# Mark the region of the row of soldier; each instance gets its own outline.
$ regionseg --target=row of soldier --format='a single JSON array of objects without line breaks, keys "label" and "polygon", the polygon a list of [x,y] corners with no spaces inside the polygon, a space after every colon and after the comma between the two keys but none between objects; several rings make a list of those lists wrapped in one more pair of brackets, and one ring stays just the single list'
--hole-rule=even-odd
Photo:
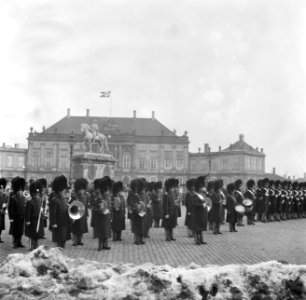
[{"label": "row of soldier", "polygon": [[180,206],[184,202],[186,209],[185,224],[187,228],[188,236],[193,237],[196,245],[206,244],[203,238],[203,232],[209,227],[215,235],[220,234],[220,225],[226,221],[229,225],[229,232],[237,232],[235,225],[243,226],[243,213],[237,208],[245,206],[247,219],[247,224],[252,225],[257,221],[267,222],[306,217],[306,183],[272,181],[266,178],[257,182],[257,188],[254,180],[248,180],[244,192],[242,180],[238,180],[224,187],[222,180],[218,180],[207,182],[205,175],[186,181],[187,190],[183,191],[177,179],[173,178],[166,180],[163,189],[162,182],[149,183],[143,178],[132,180],[128,192],[124,187],[122,181],[114,182],[108,177],[95,180],[90,190],[86,179],[77,179],[74,184],[73,192],[69,191],[67,180],[62,174],[54,179],[51,186],[51,190],[47,190],[47,183],[45,179],[40,179],[30,184],[27,193],[25,178],[15,177],[11,183],[11,190],[5,192],[7,182],[5,178],[0,179],[1,192],[0,197],[0,243],[1,241],[1,232],[5,227],[5,212],[7,207],[10,221],[10,228],[9,232],[13,237],[13,248],[23,247],[21,240],[23,234],[30,238],[30,250],[35,249],[38,245],[38,240],[44,237],[44,230],[47,226],[47,221],[49,217],[49,228],[52,232],[52,240],[60,247],[64,248],[67,240],[71,238],[74,246],[83,245],[82,237],[88,230],[88,210],[91,209],[91,216],[90,224],[93,229],[94,237],[98,239],[98,250],[110,250],[108,241],[112,234],[114,241],[121,241],[121,231],[126,229],[125,224],[126,216],[131,222],[131,229],[134,235],[134,243],[141,246],[149,236],[149,231],[154,221],[154,227],[160,227],[160,220],[164,228],[166,241],[174,241],[173,229],[177,226],[177,218],[182,216]]}]

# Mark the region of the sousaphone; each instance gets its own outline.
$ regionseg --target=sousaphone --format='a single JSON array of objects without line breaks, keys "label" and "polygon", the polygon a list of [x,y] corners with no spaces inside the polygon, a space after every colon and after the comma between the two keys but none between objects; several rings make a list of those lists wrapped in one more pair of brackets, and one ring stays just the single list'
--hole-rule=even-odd
[{"label": "sousaphone", "polygon": [[85,208],[84,204],[81,201],[75,200],[69,205],[68,209],[69,217],[74,220],[75,220],[81,219],[85,212]]}]

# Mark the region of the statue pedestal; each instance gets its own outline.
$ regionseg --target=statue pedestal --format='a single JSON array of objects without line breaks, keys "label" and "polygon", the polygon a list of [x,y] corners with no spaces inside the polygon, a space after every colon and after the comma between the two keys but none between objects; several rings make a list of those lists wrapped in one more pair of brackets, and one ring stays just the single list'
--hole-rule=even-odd
[{"label": "statue pedestal", "polygon": [[72,160],[72,176],[73,180],[80,178],[84,178],[91,182],[97,178],[101,178],[105,176],[109,176],[110,178],[114,178],[114,165],[116,160],[114,158],[111,154],[100,153],[96,153],[84,152],[86,153],[81,153],[73,155]]}]

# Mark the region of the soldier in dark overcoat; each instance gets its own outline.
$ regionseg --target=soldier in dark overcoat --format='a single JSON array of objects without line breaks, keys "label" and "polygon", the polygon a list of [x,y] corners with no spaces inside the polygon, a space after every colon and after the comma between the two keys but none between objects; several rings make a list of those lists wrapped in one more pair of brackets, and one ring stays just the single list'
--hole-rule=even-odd
[{"label": "soldier in dark overcoat", "polygon": [[146,210],[145,219],[145,232],[144,237],[149,238],[149,233],[150,229],[152,226],[153,222],[152,207],[151,196],[150,196],[152,192],[151,188],[153,183],[148,183],[145,178],[140,178],[140,179],[142,182],[144,188],[143,190],[138,192],[140,199],[140,201],[144,203],[145,205],[145,212]]},{"label": "soldier in dark overcoat", "polygon": [[88,224],[87,222],[89,214],[88,213],[89,199],[88,199],[86,191],[88,186],[88,181],[84,178],[78,178],[74,183],[74,193],[73,193],[69,204],[76,200],[76,201],[80,201],[84,206],[84,212],[81,218],[72,221],[71,228],[72,237],[73,241],[73,246],[84,245],[82,241],[83,235],[83,234],[88,233]]},{"label": "soldier in dark overcoat", "polygon": [[209,230],[213,230],[213,224],[211,212],[212,203],[211,198],[214,191],[214,181],[209,181],[207,184],[207,191],[206,198],[208,202],[207,204],[208,214],[208,226]]},{"label": "soldier in dark overcoat", "polygon": [[[234,182],[235,186],[235,190],[234,195],[236,198],[237,204],[239,205],[243,205],[243,202],[244,198],[243,194],[241,190],[243,183],[241,179],[239,179]],[[237,225],[238,226],[244,226],[243,221],[243,215],[240,214],[236,217],[238,218]]]},{"label": "soldier in dark overcoat", "polygon": [[287,219],[286,210],[287,212],[288,198],[287,185],[287,181],[282,181],[281,184],[281,201],[280,212],[281,220],[285,220]]},{"label": "soldier in dark overcoat", "polygon": [[152,207],[152,211],[154,223],[154,227],[160,227],[160,219],[162,219],[162,192],[163,194],[162,186],[162,182],[160,181],[156,182],[155,181],[153,191],[151,195]]},{"label": "soldier in dark overcoat", "polygon": [[55,177],[52,183],[52,192],[49,196],[49,228],[52,232],[52,241],[56,243],[57,247],[65,248],[66,241],[71,239],[70,230],[71,221],[69,216],[68,209],[68,200],[67,187],[68,189],[67,178],[63,175]]},{"label": "soldier in dark overcoat", "polygon": [[4,229],[5,231],[5,214],[7,206],[7,202],[8,198],[7,193],[6,195],[5,190],[7,183],[7,182],[6,178],[0,178],[0,243],[4,243],[3,242],[1,239],[1,234]]},{"label": "soldier in dark overcoat", "polygon": [[292,204],[292,217],[293,219],[297,219],[298,217],[298,207],[299,203],[298,190],[298,183],[296,180],[294,183],[293,181],[292,188],[293,199]]},{"label": "soldier in dark overcoat", "polygon": [[235,185],[234,183],[231,183],[227,185],[227,203],[226,201],[227,209],[227,216],[226,220],[229,224],[229,231],[232,232],[237,232],[235,225],[237,222],[237,213],[235,209],[235,208],[237,205],[237,201],[235,195],[234,197]]},{"label": "soldier in dark overcoat", "polygon": [[268,196],[269,194],[268,201],[267,216],[267,220],[270,222],[274,221],[274,217],[275,203],[275,187],[274,182],[273,180],[269,180],[268,189]]},{"label": "soldier in dark overcoat", "polygon": [[185,195],[185,199],[184,202],[186,207],[186,211],[185,222],[184,224],[187,228],[187,235],[188,237],[192,237],[194,236],[193,233],[191,221],[192,207],[192,200],[194,192],[194,190],[195,178],[190,178],[192,179],[187,180],[186,185],[187,191]]},{"label": "soldier in dark overcoat", "polygon": [[218,234],[222,234],[220,231],[220,226],[222,221],[223,203],[223,199],[221,195],[221,191],[222,185],[221,180],[215,180],[214,183],[214,191],[211,198],[212,202],[211,212],[211,216],[213,223],[213,228],[214,232],[212,232],[216,235]]},{"label": "soldier in dark overcoat", "polygon": [[41,194],[42,194],[42,203],[43,213],[41,217],[42,219],[43,227],[43,231],[42,229],[41,234],[40,238],[45,239],[45,232],[44,228],[47,228],[48,210],[48,205],[49,207],[48,200],[48,184],[46,179],[45,178],[41,178],[37,180],[42,184],[43,190]]},{"label": "soldier in dark overcoat", "polygon": [[264,214],[265,210],[265,195],[264,197],[265,192],[263,188],[263,180],[261,179],[257,181],[256,197],[257,217],[257,221],[265,222]]},{"label": "soldier in dark overcoat", "polygon": [[12,179],[12,189],[13,191],[9,199],[8,210],[10,222],[10,228],[9,232],[13,237],[13,248],[26,247],[22,243],[22,236],[24,233],[24,228],[25,206],[26,200],[23,194],[24,189],[26,184],[25,179],[20,177],[16,177]]},{"label": "soldier in dark overcoat", "polygon": [[182,202],[180,190],[179,181],[178,179],[174,179],[175,181],[174,195],[176,208],[177,210],[177,216],[178,218],[181,217],[181,202]]},{"label": "soldier in dark overcoat", "polygon": [[40,181],[36,181],[31,183],[29,189],[30,194],[32,199],[26,202],[25,213],[25,236],[29,237],[30,241],[30,252],[38,247],[38,242],[43,233],[44,229],[43,219],[41,218],[43,211],[42,195],[43,187]]},{"label": "soldier in dark overcoat", "polygon": [[281,192],[281,183],[278,179],[276,182],[275,180],[275,191],[274,189],[275,195],[275,199],[274,216],[274,220],[276,221],[280,221],[281,205],[281,199],[282,201]]},{"label": "soldier in dark overcoat", "polygon": [[123,229],[124,231],[125,229],[125,195],[123,191],[124,189],[122,181],[118,181],[113,184],[112,198],[112,224],[111,224],[113,235],[113,241],[122,241],[121,234]]},{"label": "soldier in dark overcoat", "polygon": [[95,207],[95,203],[97,199],[101,199],[102,197],[100,187],[100,185],[102,178],[98,178],[94,180],[93,185],[93,191],[91,191],[90,197],[90,201],[91,215],[90,226],[92,227],[93,233],[93,238],[97,238],[96,234],[95,233],[95,222],[96,212],[93,208]]},{"label": "soldier in dark overcoat", "polygon": [[205,185],[205,180],[203,176],[199,176],[201,177],[197,177],[194,183],[194,191],[191,203],[192,208],[191,215],[191,227],[193,231],[195,244],[198,245],[206,244],[203,238],[203,231],[206,231],[207,229],[208,214],[207,207],[208,202],[207,201]]},{"label": "soldier in dark overcoat", "polygon": [[163,198],[163,218],[162,225],[165,229],[166,241],[175,241],[175,238],[173,236],[173,230],[177,225],[177,207],[175,201],[175,191],[176,181],[174,178],[170,178],[165,181],[165,192]]},{"label": "soldier in dark overcoat", "polygon": [[269,216],[268,211],[270,204],[269,206],[270,200],[270,196],[269,181],[271,181],[267,178],[264,178],[263,181],[263,194],[264,200],[263,204],[264,204],[263,218],[263,222],[269,222]]},{"label": "soldier in dark overcoat", "polygon": [[244,194],[244,198],[247,199],[249,199],[253,201],[253,204],[250,211],[247,214],[246,212],[247,220],[247,224],[250,225],[255,225],[254,219],[255,217],[255,206],[254,208],[255,202],[255,182],[253,179],[249,179],[246,184],[247,188]]},{"label": "soldier in dark overcoat", "polygon": [[98,251],[105,250],[109,250],[112,248],[108,245],[108,241],[111,236],[111,222],[112,218],[111,211],[112,213],[111,206],[111,199],[112,195],[111,194],[113,182],[108,176],[104,176],[100,182],[101,198],[97,198],[94,205],[93,210],[95,214],[95,220],[94,224],[95,234],[99,240],[98,245]]},{"label": "soldier in dark overcoat", "polygon": [[286,218],[288,219],[292,219],[292,211],[293,201],[293,197],[292,184],[289,180],[287,183],[287,195],[286,212]]}]

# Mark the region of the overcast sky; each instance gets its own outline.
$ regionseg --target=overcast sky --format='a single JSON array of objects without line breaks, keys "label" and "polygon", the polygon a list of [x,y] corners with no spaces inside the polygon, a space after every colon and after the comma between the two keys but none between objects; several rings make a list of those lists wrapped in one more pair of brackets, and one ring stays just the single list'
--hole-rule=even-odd
[{"label": "overcast sky", "polygon": [[179,136],[187,129],[190,140],[190,151],[195,152],[206,143],[210,144],[212,151],[217,151],[219,145],[224,148],[237,141],[240,133],[244,133],[246,142],[255,147],[263,148],[266,155],[266,171],[270,173],[275,166],[277,174],[301,177],[306,170],[306,100],[306,1],[300,0],[254,1],[248,0],[154,1],[44,0],[14,0],[0,2],[0,81],[1,99],[0,132],[1,140],[7,144],[21,143],[25,145],[30,126],[40,132],[43,126],[49,127],[65,115],[67,108],[71,108],[71,115],[84,115],[89,107],[91,115],[110,116],[110,100],[99,98],[100,91],[111,90],[112,116],[131,117],[135,109],[138,117],[149,117],[154,109],[157,119],[170,129],[176,129]]}]

